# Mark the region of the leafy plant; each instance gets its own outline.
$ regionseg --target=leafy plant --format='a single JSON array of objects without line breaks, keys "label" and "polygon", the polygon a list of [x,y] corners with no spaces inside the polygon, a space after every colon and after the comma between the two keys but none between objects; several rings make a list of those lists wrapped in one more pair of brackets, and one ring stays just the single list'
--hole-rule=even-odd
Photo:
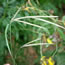
[{"label": "leafy plant", "polygon": [[[36,45],[39,45],[41,44],[37,44],[41,42],[41,37],[42,37],[44,33],[46,37],[46,39],[52,37],[52,39],[57,39],[57,38],[61,40],[58,43],[58,41],[56,42],[54,47],[53,49],[50,47],[53,47],[51,44],[48,48],[45,47],[44,49],[46,50],[43,55],[47,56],[51,56],[54,55],[54,58],[59,58],[57,59],[56,60],[57,64],[55,65],[58,65],[65,64],[64,61],[64,54],[61,54],[57,51],[60,50],[60,46],[64,48],[64,44],[63,44],[65,40],[65,36],[64,31],[65,30],[64,23],[64,16],[62,19],[60,23],[58,18],[53,18],[48,16],[56,15],[60,15],[61,17],[62,13],[62,6],[63,2],[65,3],[64,1],[60,0],[59,1],[51,0],[52,1],[48,0],[38,0],[40,1],[36,0],[20,0],[22,1],[18,0],[14,0],[8,1],[2,0],[4,1],[0,1],[1,4],[0,5],[1,6],[0,9],[0,18],[1,16],[0,23],[0,39],[1,43],[0,50],[1,53],[0,54],[1,60],[0,61],[3,63],[0,63],[1,65],[7,63],[13,64],[16,65],[16,64],[19,65],[23,64],[26,65],[28,64],[29,65],[28,62],[29,60],[30,62],[30,63],[38,65],[40,64],[39,59],[40,61],[40,49],[42,46],[43,45],[39,46]],[[37,46],[38,47],[25,48],[23,47],[33,46],[35,45]],[[6,58],[6,61],[4,61],[4,59],[6,56],[10,58]],[[56,44],[58,44],[58,48],[55,48],[56,46]],[[60,60],[61,56],[62,56],[63,61]],[[61,53],[64,53],[63,49],[62,51],[61,49]],[[56,38],[56,36],[60,36],[58,37]],[[31,57],[29,56],[31,53]],[[53,10],[52,11],[52,12],[49,11]],[[32,61],[30,60],[31,58],[32,60]],[[49,17],[44,17],[47,16]],[[5,51],[7,50],[8,52]],[[60,13],[59,11],[60,9]],[[9,57],[8,55],[9,53]],[[57,33],[59,34],[56,34]],[[44,39],[43,40],[44,42]],[[50,49],[52,50],[49,50]]]}]

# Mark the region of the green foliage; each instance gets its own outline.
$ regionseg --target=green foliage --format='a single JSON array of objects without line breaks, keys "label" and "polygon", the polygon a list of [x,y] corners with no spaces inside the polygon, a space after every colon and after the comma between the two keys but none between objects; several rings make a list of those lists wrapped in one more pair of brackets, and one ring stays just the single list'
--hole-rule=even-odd
[{"label": "green foliage", "polygon": [[5,52],[5,45],[6,47],[4,35],[0,33],[0,64],[3,65],[4,61],[4,56],[5,58],[4,52],[5,54],[4,50]]},{"label": "green foliage", "polygon": [[[62,6],[63,6],[63,4],[65,4],[65,1],[64,0],[39,0],[41,4],[40,5],[42,5],[42,9],[46,9],[46,10],[53,10],[55,15],[58,15],[61,16],[63,12],[63,10],[62,10],[63,8]],[[61,11],[59,12],[59,10]],[[60,12],[61,12],[61,13]]]},{"label": "green foliage", "polygon": [[62,30],[61,29],[57,29],[58,33],[59,31],[60,37],[64,40],[65,40],[65,36]]},{"label": "green foliage", "polygon": [[[21,6],[21,11],[17,14],[16,18],[27,16],[43,16],[58,15],[62,15],[62,4],[65,3],[65,1],[61,0],[39,0],[39,3],[37,3],[37,0],[31,0],[31,2],[33,6],[32,6],[26,2],[28,1],[26,0],[13,0],[9,1],[1,0],[0,3],[0,34],[1,32],[0,37],[0,64],[2,65],[6,63],[5,61],[4,63],[4,58],[8,55],[5,55],[5,51],[6,49],[7,51],[6,46],[7,48],[4,36],[6,34],[4,34],[6,26],[8,25],[6,24],[10,24],[10,21],[13,16],[20,6]],[[33,24],[44,27],[46,29],[41,29],[33,26],[18,22],[14,21],[15,22],[11,23],[11,30],[9,25],[7,33],[8,40],[10,47],[13,57],[14,58],[17,65],[21,65],[21,61],[23,65],[27,65],[28,63],[28,61],[30,57],[28,56],[28,52],[25,57],[24,53],[25,51],[24,49],[20,49],[21,46],[28,42],[37,38],[41,36],[40,34],[44,34],[48,37],[52,36],[56,31],[57,31],[60,37],[61,37],[61,41],[65,41],[65,37],[64,30],[56,27],[55,25],[49,24],[43,21],[38,20],[34,19],[27,18],[29,19],[23,19],[21,20],[26,21]],[[65,59],[64,61],[65,56],[64,58],[64,53],[60,54],[59,52],[56,56],[57,60],[56,59],[57,65],[62,65],[60,64],[64,65],[65,63],[64,64]],[[56,24],[57,24],[57,23],[62,25],[64,26],[65,17],[62,18],[62,23],[59,22],[58,19],[52,18],[42,18],[40,19],[44,19]],[[39,56],[40,58],[39,51],[40,51],[39,48],[36,47],[36,51],[35,51],[38,56],[38,57],[36,60],[35,58],[33,63],[37,65],[39,65],[39,60],[40,60]],[[47,56],[52,56],[52,54],[56,51],[54,50],[50,51],[49,49],[46,53],[43,54]],[[29,10],[23,10],[27,7],[30,7]],[[51,14],[49,11],[50,11],[52,10],[55,12]],[[13,43],[10,43],[10,31],[11,33],[11,42]],[[5,59],[7,60],[11,60],[11,58],[9,59]],[[38,43],[41,41],[37,41]],[[63,59],[61,62],[61,58]],[[13,63],[12,61],[11,63]],[[62,45],[62,42],[61,43]]]},{"label": "green foliage", "polygon": [[59,65],[65,65],[65,61],[64,63],[65,59],[65,53],[60,53],[56,55],[56,64]]}]

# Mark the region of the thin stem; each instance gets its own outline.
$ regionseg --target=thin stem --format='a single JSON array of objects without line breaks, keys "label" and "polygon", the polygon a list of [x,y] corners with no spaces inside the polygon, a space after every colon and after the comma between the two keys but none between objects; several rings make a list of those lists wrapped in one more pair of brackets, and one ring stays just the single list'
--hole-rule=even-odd
[{"label": "thin stem", "polygon": [[[55,26],[60,27],[60,28],[65,29],[65,27],[62,26],[52,22],[48,21],[44,19],[40,19],[40,17],[43,17],[43,16],[26,16],[26,17],[20,17],[20,18],[17,18],[13,20],[19,20],[19,19],[27,19],[27,18],[33,18],[33,19],[39,20],[48,23],[48,24],[51,24]],[[50,16],[45,16],[49,18]],[[55,16],[55,17],[58,17],[58,16]],[[52,16],[51,17],[52,17]],[[54,16],[53,16],[54,17]],[[39,18],[38,17],[39,17]]]},{"label": "thin stem", "polygon": [[65,27],[62,26],[55,23],[53,23],[44,19],[36,18],[35,19],[45,22],[49,24],[51,24],[55,26],[59,27],[63,29],[65,29]]},{"label": "thin stem", "polygon": [[58,50],[58,44],[56,42],[56,49],[52,56],[53,57],[54,57]]},{"label": "thin stem", "polygon": [[[41,45],[40,46],[49,44],[47,43],[36,43],[34,44],[30,44],[22,46],[20,47],[22,48],[32,46],[37,46]],[[52,45],[54,45],[53,43]],[[41,48],[41,50],[42,50],[42,49]]]},{"label": "thin stem", "polygon": [[[28,45],[29,44],[37,41],[41,39],[39,38],[34,40],[33,40],[23,45],[24,46]],[[21,45],[20,49],[22,47]]]},{"label": "thin stem", "polygon": [[15,65],[15,61],[12,54],[11,49],[10,49],[7,37],[7,33],[9,25],[8,23],[5,30],[5,38],[7,47],[10,54],[12,58],[14,65]]},{"label": "thin stem", "polygon": [[21,8],[21,6],[14,15],[10,22],[14,22],[13,21],[18,13],[20,12]]},{"label": "thin stem", "polygon": [[[42,58],[43,53],[42,55],[42,45],[47,43],[42,43],[42,41],[40,38],[40,55]],[[42,35],[40,33],[39,36],[41,39]]]},{"label": "thin stem", "polygon": [[24,44],[24,45],[19,48],[15,56],[15,59],[17,55],[21,48],[27,45],[28,47],[29,44],[37,41],[41,39],[39,38],[36,39]]},{"label": "thin stem", "polygon": [[33,18],[57,18],[59,16],[27,16],[23,17],[15,18],[16,19],[19,19],[17,20],[22,19]]},{"label": "thin stem", "polygon": [[[43,55],[42,50],[42,48],[43,50],[42,45],[46,43],[41,43],[40,46],[40,52],[41,58]],[[47,44],[48,44],[48,43],[47,42]]]},{"label": "thin stem", "polygon": [[10,22],[10,43],[12,48],[12,45],[11,40],[12,42],[11,37],[12,39],[11,32],[11,24],[14,20],[14,19],[21,9],[21,6],[14,15]]},{"label": "thin stem", "polygon": [[[7,26],[5,30],[5,34],[6,44],[9,52],[12,58],[13,62],[14,65],[15,65],[15,59],[13,57],[12,52],[12,48],[11,37],[11,24],[16,16],[20,10],[22,8],[20,7],[17,11],[13,17],[10,22],[10,24],[6,24],[8,25]],[[10,49],[7,38],[7,32],[9,25],[10,25],[10,39],[11,49]]]},{"label": "thin stem", "polygon": [[13,20],[16,21],[26,24],[39,28],[45,30],[47,34],[48,33],[49,34],[48,28],[47,30],[45,27],[44,27],[34,24],[28,22],[15,19]]}]

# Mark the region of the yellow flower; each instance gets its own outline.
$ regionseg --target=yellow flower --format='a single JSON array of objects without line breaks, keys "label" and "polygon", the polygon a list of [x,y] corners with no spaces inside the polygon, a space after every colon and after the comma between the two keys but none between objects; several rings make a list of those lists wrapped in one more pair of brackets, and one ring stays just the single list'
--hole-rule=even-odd
[{"label": "yellow flower", "polygon": [[54,60],[50,57],[48,60],[49,64],[50,65],[54,65],[55,64]]},{"label": "yellow flower", "polygon": [[43,65],[47,65],[46,61],[45,61],[41,64]]},{"label": "yellow flower", "polygon": [[47,38],[47,42],[50,44],[53,44],[52,40],[49,38]]},{"label": "yellow flower", "polygon": [[24,10],[30,12],[29,9],[31,7],[28,7],[24,8]]},{"label": "yellow flower", "polygon": [[52,57],[47,58],[46,56],[42,56],[41,61],[42,62],[41,65],[55,65],[55,62]]},{"label": "yellow flower", "polygon": [[42,62],[44,58],[45,60],[45,56],[42,56],[41,60]]},{"label": "yellow flower", "polygon": [[22,10],[24,10],[29,12],[30,14],[32,9],[34,12],[35,8],[33,7],[27,7]]}]

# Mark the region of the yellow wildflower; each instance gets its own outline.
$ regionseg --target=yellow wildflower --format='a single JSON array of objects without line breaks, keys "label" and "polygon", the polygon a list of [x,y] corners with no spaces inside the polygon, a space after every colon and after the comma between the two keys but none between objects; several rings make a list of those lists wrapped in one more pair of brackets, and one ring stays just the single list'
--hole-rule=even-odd
[{"label": "yellow wildflower", "polygon": [[41,65],[55,65],[55,62],[52,57],[47,58],[46,56],[42,56],[41,61],[42,62]]},{"label": "yellow wildflower", "polygon": [[52,44],[53,43],[51,39],[49,38],[47,38],[47,42],[50,44]]}]

